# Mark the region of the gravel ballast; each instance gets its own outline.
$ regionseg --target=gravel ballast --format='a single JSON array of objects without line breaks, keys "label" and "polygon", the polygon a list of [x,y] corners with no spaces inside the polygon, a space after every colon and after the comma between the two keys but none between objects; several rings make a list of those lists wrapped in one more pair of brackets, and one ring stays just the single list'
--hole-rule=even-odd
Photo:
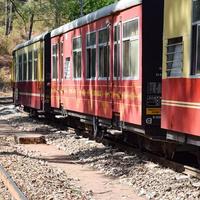
[{"label": "gravel ballast", "polygon": [[[112,176],[117,178],[119,182],[130,185],[140,196],[144,196],[148,199],[163,200],[196,200],[200,199],[200,180],[181,174],[152,162],[141,153],[134,152],[130,153],[122,152],[118,150],[90,140],[80,136],[76,136],[72,130],[62,131],[32,119],[28,118],[26,114],[22,113],[22,118],[18,112],[16,115],[12,113],[6,115],[7,119],[11,125],[15,128],[26,131],[44,129],[46,130],[46,140],[48,144],[55,145],[57,148],[65,151],[68,160],[74,161],[81,164],[89,166],[102,172],[107,175]],[[67,175],[64,175],[63,172],[58,172],[48,168],[47,164],[44,162],[30,157],[30,156],[23,147],[18,145],[15,150],[23,155],[8,155],[1,159],[5,166],[12,171],[14,168],[9,161],[10,160],[18,166],[19,165],[19,171],[22,170],[21,167],[33,165],[42,166],[37,169],[22,168],[24,169],[26,175],[28,172],[37,173],[41,180],[46,176],[48,180],[53,180],[52,177],[55,177],[55,181],[60,188],[60,180],[67,179]],[[84,193],[77,195],[77,191],[75,188],[74,198],[80,198]],[[37,152],[31,152],[32,157],[37,156]],[[20,187],[24,187],[28,185],[19,182]],[[67,182],[65,187],[69,188],[72,186]],[[32,186],[37,183],[33,182],[28,183]],[[61,187],[63,196],[65,189]],[[23,178],[13,174],[18,179]],[[54,182],[52,188],[56,188],[55,183]],[[29,190],[25,189],[27,195]],[[59,195],[61,194],[55,194],[51,193],[51,195]],[[58,196],[58,199],[63,197],[62,196]],[[39,170],[44,171],[42,174]],[[46,190],[48,194],[48,186]],[[48,199],[52,199],[50,195]],[[61,178],[56,179],[57,176]]]}]

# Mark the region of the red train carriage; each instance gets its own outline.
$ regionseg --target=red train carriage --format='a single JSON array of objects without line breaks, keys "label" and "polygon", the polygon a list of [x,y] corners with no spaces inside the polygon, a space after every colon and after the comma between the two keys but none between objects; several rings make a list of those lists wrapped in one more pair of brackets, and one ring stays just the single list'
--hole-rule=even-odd
[{"label": "red train carriage", "polygon": [[[163,55],[163,72],[162,103],[162,119],[161,127],[168,130],[167,139],[177,141],[182,144],[190,144],[200,146],[200,88],[199,90],[200,82],[199,76],[200,62],[199,52],[200,42],[200,31],[199,26],[200,17],[199,13],[200,5],[200,0],[191,1],[185,0],[166,0],[165,3],[164,40]],[[177,13],[177,6],[179,10]]]},{"label": "red train carriage", "polygon": [[13,77],[14,99],[14,103],[17,105],[23,105],[25,109],[31,111],[44,110],[50,102],[50,86],[45,87],[45,83],[47,86],[47,81],[50,82],[50,69],[51,69],[49,61],[50,57],[50,34],[45,33],[17,46],[13,51],[14,63],[13,72],[14,70],[15,77]]},{"label": "red train carriage", "polygon": [[163,6],[163,0],[156,0],[152,1],[146,0],[124,0],[115,4],[108,6],[65,25],[51,32],[51,63],[52,67],[51,94],[51,107],[55,110],[61,109],[66,115],[75,117],[83,122],[93,125],[94,130],[97,130],[99,126],[120,128],[133,130],[143,134],[151,133],[153,129],[159,127],[160,119],[161,76],[162,40]]}]

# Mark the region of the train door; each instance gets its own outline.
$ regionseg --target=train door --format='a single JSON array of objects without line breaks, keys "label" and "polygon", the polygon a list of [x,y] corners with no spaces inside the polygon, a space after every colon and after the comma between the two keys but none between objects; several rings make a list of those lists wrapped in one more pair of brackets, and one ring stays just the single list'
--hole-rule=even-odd
[{"label": "train door", "polygon": [[56,41],[52,41],[53,45],[52,43],[52,73],[51,90],[51,107],[55,108],[59,108],[60,107],[59,102],[59,71],[59,43],[56,39]]},{"label": "train door", "polygon": [[120,115],[120,109],[121,93],[121,66],[121,47],[120,49],[121,44],[120,40],[121,32],[121,24],[120,22],[113,26],[113,61],[113,84],[112,82],[113,88],[112,98],[113,104],[113,112],[114,126],[119,127]]},{"label": "train door", "polygon": [[63,74],[63,41],[62,37],[60,37],[56,40],[56,44],[53,44],[52,47],[53,55],[52,53],[53,58],[52,63],[53,61],[52,81],[52,107],[60,109],[61,107],[62,102],[61,101],[62,90]]},{"label": "train door", "polygon": [[58,83],[59,97],[59,105],[61,109],[62,106],[62,102],[63,104],[62,99],[63,83],[63,74],[64,76],[63,71],[64,68],[63,63],[64,63],[63,60],[63,46],[64,42],[62,37],[60,37],[59,42],[59,53],[58,51],[59,55],[59,67],[58,71],[59,71],[58,79]]}]

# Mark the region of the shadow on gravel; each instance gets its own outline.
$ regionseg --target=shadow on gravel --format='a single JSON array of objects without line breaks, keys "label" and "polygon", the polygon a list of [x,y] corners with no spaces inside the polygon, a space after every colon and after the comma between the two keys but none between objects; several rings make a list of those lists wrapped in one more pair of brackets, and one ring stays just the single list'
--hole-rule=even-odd
[{"label": "shadow on gravel", "polygon": [[21,156],[25,157],[26,155],[23,154],[16,151],[8,151],[10,152],[6,151],[2,151],[1,153],[0,151],[0,156],[7,156],[14,155]]},{"label": "shadow on gravel", "polygon": [[[94,149],[81,151],[74,153],[73,153],[69,155],[63,156],[58,155],[50,156],[52,157],[45,159],[49,162],[67,163],[87,164],[89,164],[106,158],[101,156],[106,152],[101,148],[102,149],[96,148],[92,148]],[[84,159],[93,159],[89,161],[84,161]]]},{"label": "shadow on gravel", "polygon": [[13,103],[13,98],[11,97],[0,97],[0,105],[8,105]]}]

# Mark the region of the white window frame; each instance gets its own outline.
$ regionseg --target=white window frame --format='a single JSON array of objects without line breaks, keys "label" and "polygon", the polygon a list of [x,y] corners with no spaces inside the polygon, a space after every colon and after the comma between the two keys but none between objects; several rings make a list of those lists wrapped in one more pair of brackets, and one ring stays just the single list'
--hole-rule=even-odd
[{"label": "white window frame", "polygon": [[[28,76],[27,78],[28,72],[27,74],[28,70],[27,67],[28,69],[28,61],[27,63],[28,59],[27,52],[25,51],[23,51],[22,56],[22,67],[23,71],[22,76],[23,74],[22,79],[22,81],[25,82],[29,81],[27,80]],[[26,74],[25,76],[24,74],[24,55],[26,55]],[[24,80],[24,75],[25,77],[25,78]]]},{"label": "white window frame", "polygon": [[[98,61],[97,56],[97,31],[93,31],[86,33],[86,44],[85,42],[86,46],[85,60],[86,62],[86,80],[96,80],[97,76],[97,59]],[[87,62],[87,50],[90,49],[95,49],[96,51],[96,55],[95,70],[95,77],[87,78],[87,69],[88,71]],[[95,41],[95,45],[93,45],[87,46],[87,36],[93,33],[94,33],[95,33],[96,40]]]},{"label": "white window frame", "polygon": [[[184,39],[182,36],[182,43],[175,43],[178,44],[182,44],[182,50],[183,48],[182,55],[183,55],[182,58],[182,75],[178,76],[179,75],[175,76],[168,76],[167,73],[168,66],[167,68],[168,61],[167,58],[168,52],[167,48],[171,45],[168,45],[168,39],[167,42],[167,46],[165,47],[166,49],[166,71],[165,69],[166,77],[167,79],[171,79],[182,78],[183,77],[184,63],[184,43],[183,39]],[[171,39],[173,38],[168,38]]]},{"label": "white window frame", "polygon": [[[53,81],[57,81],[58,79],[58,61],[59,57],[58,59],[58,53],[59,49],[58,46],[59,48],[58,43],[54,43],[56,44],[52,44],[52,76],[51,77]],[[53,63],[54,65],[54,55],[56,58],[56,70],[57,70],[56,74],[57,74],[56,78],[54,78],[53,70],[54,66]],[[55,47],[56,45],[57,50],[55,55],[53,49]]]},{"label": "white window frame", "polygon": [[[83,74],[82,65],[82,37],[80,34],[79,36],[73,37],[72,40],[72,64],[73,62],[72,66],[73,66],[72,71],[73,77],[72,75],[73,80],[81,80],[82,78],[82,72]],[[81,52],[81,77],[74,77],[74,52]],[[81,48],[75,49],[74,51],[73,46],[73,40],[75,39],[79,39],[77,38],[81,38]]]},{"label": "white window frame", "polygon": [[[110,28],[107,26],[106,26],[102,28],[97,30],[98,33],[97,36],[98,34],[97,41],[98,46],[97,44],[98,49],[97,47],[98,51],[97,54],[98,60],[97,75],[98,80],[110,80],[110,75],[111,71],[110,73],[111,60],[110,58],[111,56],[110,51],[111,53],[110,49],[111,51],[110,44],[110,39],[111,41],[110,34]],[[99,51],[99,47],[100,47],[102,46],[108,46],[109,48],[109,63],[108,61],[109,65],[109,73],[108,77],[99,77],[99,71],[100,61],[99,56],[100,58]],[[104,29],[108,29],[109,41],[105,43],[100,43],[99,45],[99,32],[103,30],[106,30]]]},{"label": "white window frame", "polygon": [[[28,81],[33,81],[33,67],[34,64],[33,60],[34,62],[34,57],[32,49],[28,51]],[[31,79],[29,79],[29,72],[30,74],[29,69],[29,53],[31,53],[32,57],[31,61],[32,65]]]},{"label": "white window frame", "polygon": [[[122,22],[122,45],[121,43],[122,47],[122,80],[139,80],[140,74],[140,58],[139,60],[140,56],[140,21],[139,17],[135,17],[135,18],[130,19]],[[138,67],[137,65],[138,69],[138,73],[137,76],[131,77],[124,77],[123,73],[124,63],[124,59],[123,55],[124,51],[123,44],[124,41],[128,41],[127,40],[133,41],[134,40],[138,40]],[[124,28],[124,24],[132,21],[136,21],[134,20],[138,20],[138,35],[136,36],[128,37],[124,38],[123,36]]]},{"label": "white window frame", "polygon": [[[121,52],[122,54],[121,50],[122,46],[121,48],[122,43],[121,43],[122,25],[121,20],[120,22],[114,25],[113,28],[113,80],[121,80]],[[118,44],[120,45],[119,48],[120,46],[119,51],[119,75],[117,78],[114,73],[114,69],[115,65],[114,67],[115,59],[115,45]],[[114,40],[115,28],[115,27],[119,26],[119,40],[117,41]]]}]

